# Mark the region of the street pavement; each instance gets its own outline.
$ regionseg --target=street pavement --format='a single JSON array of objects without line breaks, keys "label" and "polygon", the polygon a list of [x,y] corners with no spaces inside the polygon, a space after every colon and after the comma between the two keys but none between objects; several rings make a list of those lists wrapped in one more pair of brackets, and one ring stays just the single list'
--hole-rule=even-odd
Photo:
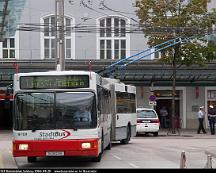
[{"label": "street pavement", "polygon": [[52,168],[56,169],[87,168],[85,169],[92,168],[99,169],[108,168],[108,169],[112,168],[136,169],[157,168],[180,168],[181,153],[184,151],[186,157],[185,162],[186,168],[191,168],[202,169],[206,167],[207,159],[207,155],[210,154],[213,156],[212,161],[212,167],[216,169],[216,135],[211,135],[209,131],[205,134],[197,134],[195,130],[181,130],[179,135],[178,133],[174,134],[170,133],[167,135],[168,130],[166,128],[165,130],[161,129],[158,136],[154,137],[153,135],[140,135],[132,138],[132,139],[128,145],[121,145],[115,141],[111,150],[105,150],[101,162],[97,163],[87,161],[83,161],[71,159],[54,158],[43,158],[39,159],[39,162],[31,164],[26,161],[26,158],[20,157],[22,158],[13,159],[12,154],[12,131],[0,131],[0,168],[22,168]]}]

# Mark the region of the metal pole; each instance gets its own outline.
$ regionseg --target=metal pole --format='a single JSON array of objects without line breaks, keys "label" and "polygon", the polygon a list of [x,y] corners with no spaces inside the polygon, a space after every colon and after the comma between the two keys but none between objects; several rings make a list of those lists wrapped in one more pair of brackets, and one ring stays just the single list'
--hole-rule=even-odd
[{"label": "metal pole", "polygon": [[57,10],[58,0],[55,0],[55,51],[56,65],[56,70],[60,70],[58,69],[60,66],[60,61],[58,55],[59,54],[58,51],[59,53],[58,48],[58,38],[57,29],[58,31],[57,20],[58,20],[57,17]]},{"label": "metal pole", "polygon": [[60,70],[61,71],[65,70],[65,41],[64,30],[65,32],[64,25],[64,0],[56,0],[55,3],[55,7],[56,25],[56,63],[56,70]]},{"label": "metal pole", "polygon": [[187,167],[186,164],[186,158],[185,151],[182,151],[181,154],[180,163],[180,167],[181,169],[185,169]]},{"label": "metal pole", "polygon": [[207,161],[206,168],[212,168],[212,156],[211,155],[207,155]]}]

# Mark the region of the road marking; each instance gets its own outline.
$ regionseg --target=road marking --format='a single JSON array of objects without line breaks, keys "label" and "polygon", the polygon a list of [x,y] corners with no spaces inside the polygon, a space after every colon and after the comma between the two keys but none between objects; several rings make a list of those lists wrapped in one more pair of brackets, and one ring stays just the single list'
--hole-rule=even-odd
[{"label": "road marking", "polygon": [[121,158],[115,155],[112,156],[119,160],[123,160]]},{"label": "road marking", "polygon": [[127,163],[134,168],[138,168],[140,167],[132,163]]},{"label": "road marking", "polygon": [[4,168],[3,163],[2,155],[0,153],[0,168]]}]

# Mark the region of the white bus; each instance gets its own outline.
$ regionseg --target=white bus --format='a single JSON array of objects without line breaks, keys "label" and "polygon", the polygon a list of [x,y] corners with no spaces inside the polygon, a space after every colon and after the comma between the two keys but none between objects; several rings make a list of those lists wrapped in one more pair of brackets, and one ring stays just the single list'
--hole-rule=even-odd
[{"label": "white bus", "polygon": [[111,91],[111,100],[112,124],[111,137],[112,141],[119,141],[123,144],[127,144],[130,141],[131,137],[136,136],[136,126],[137,122],[136,105],[136,87],[131,85],[127,85],[121,82],[117,79],[107,78],[105,78],[107,83],[108,84]]},{"label": "white bus", "polygon": [[[13,157],[27,157],[28,162],[35,162],[37,157],[54,156],[83,156],[92,157],[94,161],[101,161],[101,156],[105,148],[111,148],[111,108],[111,93],[108,87],[102,85],[105,79],[93,72],[85,71],[51,71],[49,72],[18,73],[14,75],[14,89],[13,134]],[[84,111],[83,109],[88,112],[87,114],[81,113],[77,113],[77,111]]]}]

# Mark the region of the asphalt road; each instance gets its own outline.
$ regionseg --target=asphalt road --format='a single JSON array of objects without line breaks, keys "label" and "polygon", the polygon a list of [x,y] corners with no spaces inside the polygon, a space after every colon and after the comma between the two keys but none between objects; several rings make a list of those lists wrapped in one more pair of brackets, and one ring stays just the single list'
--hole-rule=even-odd
[{"label": "asphalt road", "polygon": [[[28,163],[26,158],[22,157],[14,159],[12,156],[12,131],[2,131],[0,134],[0,169],[9,168],[25,168],[30,169],[34,168],[67,169],[108,169],[112,168],[116,169],[123,168],[121,169],[154,168],[180,168],[180,164],[181,152],[185,150],[186,160],[186,168],[199,168],[203,169],[205,167],[207,160],[206,150],[210,150],[215,148],[216,135],[204,134],[196,134],[195,131],[188,131],[181,134],[181,136],[168,136],[163,132],[159,132],[159,136],[157,137],[141,135],[137,137],[133,137],[129,144],[125,145],[121,145],[121,144],[117,142],[113,144],[112,150],[105,150],[100,163],[91,162],[89,159],[67,158],[58,157],[46,158],[41,158],[35,163]],[[216,168],[216,158],[213,158],[212,162],[213,168]]]}]

